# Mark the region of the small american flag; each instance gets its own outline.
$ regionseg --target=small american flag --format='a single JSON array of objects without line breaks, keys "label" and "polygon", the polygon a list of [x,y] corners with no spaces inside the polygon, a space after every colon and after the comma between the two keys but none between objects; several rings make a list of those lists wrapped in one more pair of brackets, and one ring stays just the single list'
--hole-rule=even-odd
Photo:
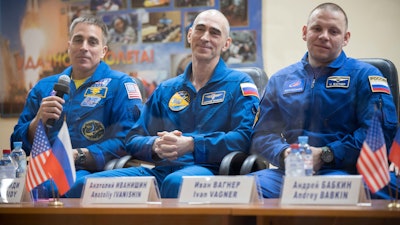
[{"label": "small american flag", "polygon": [[373,119],[370,127],[367,132],[367,135],[362,147],[357,163],[357,168],[359,172],[363,177],[365,181],[372,193],[374,193],[378,191],[388,184],[390,179],[389,172],[386,146],[381,125],[379,112],[376,112]]},{"label": "small american flag", "polygon": [[127,93],[129,99],[142,99],[142,98],[138,85],[134,83],[125,83],[125,86]]},{"label": "small american flag", "polygon": [[26,179],[26,187],[29,192],[34,188],[50,178],[50,176],[45,169],[44,165],[50,153],[51,147],[48,139],[46,135],[42,121],[40,120],[38,123],[34,137],[31,153],[31,158],[29,162],[28,167]]}]

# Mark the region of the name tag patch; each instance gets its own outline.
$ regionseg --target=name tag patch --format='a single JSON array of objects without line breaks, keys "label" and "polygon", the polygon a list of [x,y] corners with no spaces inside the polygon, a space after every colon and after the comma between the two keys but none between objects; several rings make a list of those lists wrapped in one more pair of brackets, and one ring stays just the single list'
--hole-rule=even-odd
[{"label": "name tag patch", "polygon": [[100,102],[101,98],[99,97],[87,97],[81,102],[81,106],[88,107],[94,107]]},{"label": "name tag patch", "polygon": [[348,88],[350,83],[350,77],[348,76],[329,76],[326,82],[326,88]]},{"label": "name tag patch", "polygon": [[216,92],[212,92],[203,94],[202,99],[202,100],[201,104],[204,105],[214,104],[223,102],[225,98],[225,91],[218,91]]}]

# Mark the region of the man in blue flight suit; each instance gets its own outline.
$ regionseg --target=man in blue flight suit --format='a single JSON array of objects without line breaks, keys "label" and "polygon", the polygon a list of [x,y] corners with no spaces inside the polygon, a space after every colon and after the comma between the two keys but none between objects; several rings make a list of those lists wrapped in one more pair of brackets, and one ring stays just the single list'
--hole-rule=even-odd
[{"label": "man in blue flight suit", "polygon": [[[151,169],[144,167],[134,167],[119,169],[92,174],[86,177],[140,176],[154,176],[160,188],[161,198],[177,198],[182,180],[182,176],[211,175],[217,174],[223,157],[233,151],[239,151],[248,152],[252,133],[252,128],[259,101],[257,89],[250,77],[246,74],[228,68],[220,57],[222,52],[227,50],[231,42],[229,35],[229,23],[223,14],[216,10],[207,10],[198,15],[188,33],[187,38],[192,50],[192,61],[186,68],[183,74],[168,80],[160,84],[146,103],[138,123],[130,132],[126,139],[126,150],[137,159],[155,163],[155,167]],[[84,179],[79,179],[72,188],[69,197],[79,197],[84,184]]]},{"label": "man in blue flight suit", "polygon": [[[22,113],[11,137],[11,144],[15,141],[22,141],[24,150],[29,154],[31,150],[33,139],[37,125],[40,119],[46,125],[50,119],[56,120],[55,124],[47,129],[47,133],[50,143],[54,141],[65,118],[69,130],[77,172],[77,179],[94,172],[103,170],[106,162],[112,158],[125,154],[124,147],[124,139],[129,130],[139,118],[142,105],[140,92],[134,79],[123,73],[113,70],[101,60],[105,55],[108,49],[107,44],[107,27],[100,18],[92,17],[81,17],[74,20],[70,27],[70,39],[68,43],[68,51],[71,62],[71,66],[66,69],[61,73],[41,79],[30,91]],[[53,88],[62,74],[67,75],[71,78],[70,86],[70,93],[61,98],[55,95]],[[50,192],[49,181],[44,185]]]},{"label": "man in blue flight suit", "polygon": [[391,145],[397,126],[397,114],[388,84],[378,69],[370,65],[346,56],[342,48],[348,44],[350,35],[346,13],[338,5],[330,3],[320,5],[313,10],[308,19],[307,25],[303,27],[303,40],[307,42],[308,51],[300,61],[279,71],[270,78],[264,95],[260,103],[259,118],[255,125],[251,151],[261,155],[278,168],[261,170],[254,173],[260,182],[262,193],[265,198],[279,198],[283,182],[284,168],[284,160],[289,151],[289,144],[297,142],[298,136],[308,136],[313,156],[315,175],[340,175],[357,174],[356,164],[363,143],[366,137],[366,132],[371,123],[375,110],[380,110],[383,116],[382,125],[387,148]]}]

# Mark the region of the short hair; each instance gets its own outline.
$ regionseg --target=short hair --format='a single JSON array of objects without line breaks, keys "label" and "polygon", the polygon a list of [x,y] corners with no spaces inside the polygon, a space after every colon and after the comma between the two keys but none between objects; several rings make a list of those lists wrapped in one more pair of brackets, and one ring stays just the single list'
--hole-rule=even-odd
[{"label": "short hair", "polygon": [[346,30],[348,27],[348,18],[344,10],[338,5],[334,3],[326,2],[328,3],[323,3],[317,6],[313,9],[309,15],[308,21],[309,20],[311,16],[314,12],[314,11],[319,10],[328,10],[341,12],[344,16],[345,18],[345,22]]},{"label": "short hair", "polygon": [[210,9],[201,12],[197,15],[192,25],[192,27],[197,24],[197,17],[201,14],[209,14],[220,15],[223,21],[223,28],[225,28],[225,31],[228,38],[230,35],[230,25],[228,20],[224,14],[218,10],[216,9]]},{"label": "short hair", "polygon": [[79,17],[75,19],[74,19],[70,26],[69,31],[69,35],[72,35],[73,31],[77,24],[84,23],[93,25],[97,26],[101,28],[103,37],[102,37],[104,45],[108,44],[107,43],[108,31],[108,27],[100,17],[90,15],[86,15],[84,16]]}]

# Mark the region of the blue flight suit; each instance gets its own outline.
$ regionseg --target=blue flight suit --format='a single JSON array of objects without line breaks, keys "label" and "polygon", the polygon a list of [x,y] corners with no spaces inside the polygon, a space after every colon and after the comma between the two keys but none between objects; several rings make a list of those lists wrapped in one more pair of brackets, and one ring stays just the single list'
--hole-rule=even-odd
[{"label": "blue flight suit", "polygon": [[296,143],[299,136],[303,135],[308,136],[310,146],[320,147],[327,146],[334,152],[334,163],[324,166],[318,171],[317,175],[357,174],[356,164],[363,143],[366,137],[366,132],[370,125],[375,110],[381,110],[383,116],[382,127],[384,133],[387,149],[389,149],[395,135],[397,124],[397,115],[390,89],[387,85],[383,90],[375,88],[376,81],[382,78],[381,72],[376,68],[368,64],[349,58],[343,53],[326,67],[313,69],[307,61],[308,53],[298,62],[279,71],[271,77],[261,101],[259,112],[259,118],[255,125],[252,141],[251,152],[261,155],[278,168],[258,171],[252,174],[258,177],[264,197],[269,198],[276,198],[280,197],[284,171],[281,154],[292,143]]},{"label": "blue flight suit", "polygon": [[[248,152],[252,133],[252,127],[259,102],[257,89],[250,77],[246,74],[227,68],[221,58],[211,78],[205,86],[197,92],[190,80],[192,73],[192,63],[188,65],[183,74],[165,81],[158,86],[146,103],[140,118],[136,125],[126,137],[126,150],[137,159],[155,163],[155,167],[151,169],[144,167],[133,167],[101,172],[86,177],[141,176],[155,176],[157,182],[160,187],[161,197],[166,198],[177,198],[183,176],[194,175],[213,175],[218,173],[220,164],[224,156],[233,151],[239,151]],[[152,157],[152,145],[157,136],[157,132],[181,130],[184,136],[191,136],[194,140],[194,152],[186,154],[173,161],[164,160],[154,161]],[[85,181],[80,178],[69,193],[67,197],[79,197]],[[250,86],[250,90],[245,88]]]},{"label": "blue flight suit", "polygon": [[[96,165],[96,171],[101,171],[108,160],[125,155],[124,143],[124,139],[127,134],[139,117],[142,106],[141,96],[134,79],[121,72],[112,70],[106,63],[100,62],[95,72],[77,89],[73,80],[70,84],[70,93],[64,96],[65,102],[60,119],[55,123],[53,127],[47,130],[47,135],[51,144],[53,143],[62,125],[64,116],[67,124],[71,140],[72,148],[87,148],[95,159]],[[23,110],[11,136],[11,144],[15,141],[22,141],[24,150],[29,154],[32,146],[28,139],[28,129],[30,123],[38,111],[43,98],[54,94],[53,88],[62,74],[71,75],[72,71],[72,67],[68,67],[60,74],[47,77],[42,79],[30,90]],[[89,171],[76,165],[77,175],[77,179],[95,171]]]}]

